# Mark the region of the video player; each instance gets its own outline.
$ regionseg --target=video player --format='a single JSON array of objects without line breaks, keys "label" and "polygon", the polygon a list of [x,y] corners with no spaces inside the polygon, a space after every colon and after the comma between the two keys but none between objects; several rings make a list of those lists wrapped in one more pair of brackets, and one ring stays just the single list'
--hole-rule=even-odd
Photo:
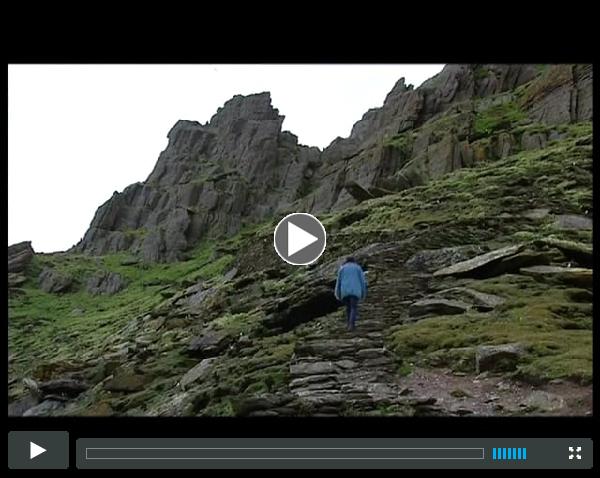
[{"label": "video player", "polygon": [[8,330],[8,469],[345,469],[592,470],[593,461],[593,65],[565,64],[367,64],[9,65]]}]

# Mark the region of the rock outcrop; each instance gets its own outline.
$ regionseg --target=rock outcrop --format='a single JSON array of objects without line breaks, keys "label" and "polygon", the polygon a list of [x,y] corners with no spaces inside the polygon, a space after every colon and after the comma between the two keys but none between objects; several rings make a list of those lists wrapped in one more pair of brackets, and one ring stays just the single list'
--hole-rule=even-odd
[{"label": "rock outcrop", "polygon": [[[382,107],[369,110],[354,126],[349,138],[337,138],[323,151],[298,144],[297,137],[281,128],[284,117],[271,104],[270,93],[232,97],[205,125],[192,121],[178,121],[168,134],[169,142],[146,181],[131,185],[111,198],[98,209],[87,232],[73,250],[95,254],[128,251],[150,262],[178,260],[203,237],[234,234],[244,225],[292,211],[322,212],[342,209],[365,200],[419,185],[462,167],[467,167],[486,158],[503,157],[517,150],[543,147],[547,140],[560,134],[556,131],[526,131],[516,136],[505,131],[507,118],[522,117],[524,128],[534,120],[548,125],[592,119],[591,65],[549,65],[541,74],[535,65],[448,65],[437,75],[415,89],[401,78],[387,96]],[[493,133],[490,141],[478,141],[482,134]],[[514,93],[522,85],[524,90],[519,94]]]},{"label": "rock outcrop", "polygon": [[34,255],[34,251],[29,240],[28,241],[15,244],[8,247],[8,273],[20,273],[24,272]]}]

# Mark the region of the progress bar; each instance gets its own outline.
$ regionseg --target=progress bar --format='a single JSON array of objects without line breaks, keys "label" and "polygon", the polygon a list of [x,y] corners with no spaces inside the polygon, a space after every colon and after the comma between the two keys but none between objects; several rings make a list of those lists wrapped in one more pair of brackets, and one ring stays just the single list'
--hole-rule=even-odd
[{"label": "progress bar", "polygon": [[386,448],[364,447],[206,447],[144,447],[96,448],[88,447],[86,451],[86,460],[484,460],[485,452],[483,448],[410,448],[390,447]]},{"label": "progress bar", "polygon": [[315,469],[319,468],[372,469],[433,468],[514,469],[518,468],[577,469],[592,467],[593,444],[589,438],[430,438],[204,438],[79,438],[76,444],[78,469],[230,469],[267,468],[286,469]]}]

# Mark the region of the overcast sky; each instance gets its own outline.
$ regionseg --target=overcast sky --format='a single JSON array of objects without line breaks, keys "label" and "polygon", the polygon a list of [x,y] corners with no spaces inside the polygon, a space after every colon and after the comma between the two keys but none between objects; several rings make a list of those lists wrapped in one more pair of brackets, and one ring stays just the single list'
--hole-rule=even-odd
[{"label": "overcast sky", "polygon": [[338,136],[347,137],[353,125],[368,109],[381,106],[386,95],[401,76],[416,87],[442,69],[443,65],[398,65],[8,65],[8,244],[30,240],[36,253],[67,250],[83,237],[97,208],[116,191],[121,191],[129,184],[146,179],[167,142],[167,133],[178,119],[207,122],[220,106],[234,95],[271,91],[273,105],[285,118],[283,128],[297,135],[300,143],[323,148]]}]

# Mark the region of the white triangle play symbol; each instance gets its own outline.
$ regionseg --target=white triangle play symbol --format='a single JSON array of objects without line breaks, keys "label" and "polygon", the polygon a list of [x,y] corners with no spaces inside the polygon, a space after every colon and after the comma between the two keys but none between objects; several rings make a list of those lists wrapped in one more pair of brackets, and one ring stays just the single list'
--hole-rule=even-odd
[{"label": "white triangle play symbol", "polygon": [[289,221],[288,224],[288,257],[296,253],[310,245],[319,240],[318,237],[311,234]]},{"label": "white triangle play symbol", "polygon": [[30,459],[32,459],[43,453],[47,451],[47,450],[31,441],[30,444]]}]

